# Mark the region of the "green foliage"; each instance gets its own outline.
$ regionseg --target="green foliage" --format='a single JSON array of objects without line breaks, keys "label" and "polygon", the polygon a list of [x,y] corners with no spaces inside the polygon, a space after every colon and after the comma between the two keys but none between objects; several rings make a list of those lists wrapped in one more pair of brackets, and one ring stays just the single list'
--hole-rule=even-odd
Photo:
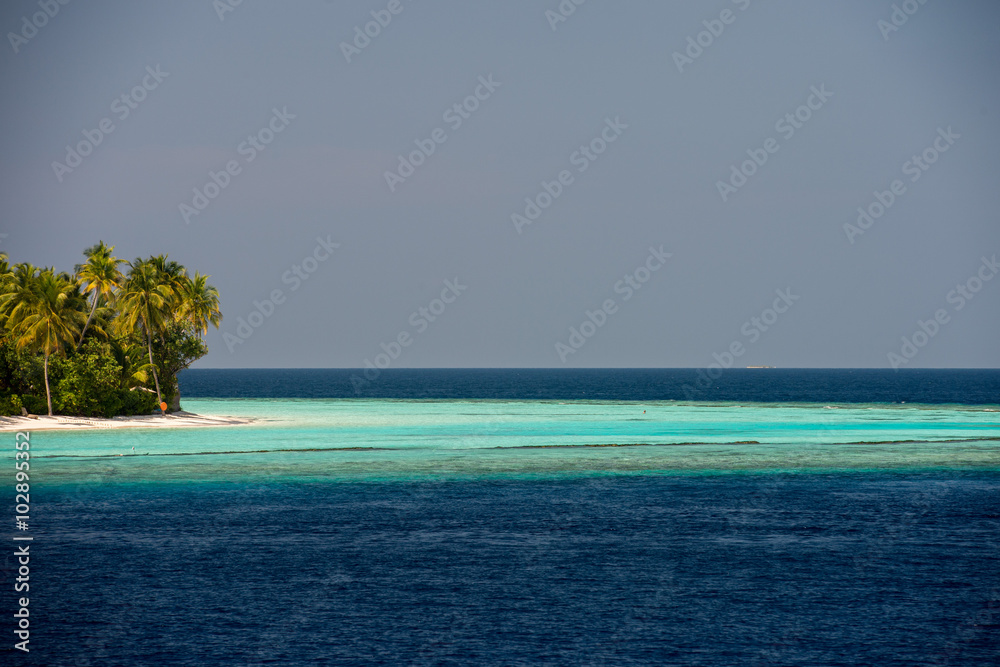
[{"label": "green foliage", "polygon": [[16,393],[7,397],[0,397],[0,416],[21,416],[21,412],[23,404],[20,398]]},{"label": "green foliage", "polygon": [[207,346],[198,334],[194,326],[186,323],[173,323],[164,330],[163,338],[154,340],[153,344],[154,356],[158,361],[158,367],[160,376],[171,380],[164,383],[161,388],[164,401],[173,405],[179,391],[176,380],[177,374],[198,359],[206,355],[208,351]]},{"label": "green foliage", "polygon": [[[217,290],[207,283],[207,276],[196,273],[192,280],[183,266],[163,255],[126,262],[111,255],[115,247],[100,243],[84,251],[87,262],[76,267],[74,276],[22,263],[12,266],[0,252],[0,414],[20,414],[22,407],[34,414],[49,412],[86,416],[149,414],[158,406],[160,393],[170,403],[178,407],[177,373],[209,352],[203,338],[209,325],[219,326],[222,317]],[[121,263],[129,266],[126,276],[117,268]]]},{"label": "green foliage", "polygon": [[39,395],[22,395],[21,399],[23,406],[29,414],[45,414],[47,408],[44,390],[43,393]]},{"label": "green foliage", "polygon": [[44,393],[44,384],[41,358],[25,350],[18,350],[13,336],[7,333],[0,332],[0,395],[34,393],[38,387]]},{"label": "green foliage", "polygon": [[154,393],[138,388],[133,389],[122,392],[122,406],[118,414],[123,415],[147,415],[154,412],[157,408],[156,397]]},{"label": "green foliage", "polygon": [[36,401],[31,395],[37,387],[41,388],[39,399],[44,411],[44,384],[41,358],[24,350],[17,350],[14,337],[4,332],[0,332],[0,416],[20,416],[22,407],[26,407],[20,395],[27,395],[28,404],[34,406]]},{"label": "green foliage", "polygon": [[[158,353],[164,370],[173,375],[190,366],[190,364],[204,356],[208,353],[208,347],[191,325],[173,324],[168,329]],[[154,345],[154,352],[159,349]]]},{"label": "green foliage", "polygon": [[86,304],[76,284],[68,274],[57,273],[51,268],[38,270],[29,265],[22,264],[6,280],[0,302],[6,321],[6,326],[14,335],[17,349],[25,349],[42,353],[47,406],[47,413],[51,416],[54,412],[48,376],[48,364],[50,356],[63,354],[67,345],[72,345],[86,318],[82,311]]},{"label": "green foliage", "polygon": [[122,413],[129,391],[121,385],[122,368],[116,361],[110,351],[111,346],[89,339],[79,351],[64,358],[54,358],[51,363],[50,380],[54,387],[54,408],[62,414],[95,417],[111,417]]}]

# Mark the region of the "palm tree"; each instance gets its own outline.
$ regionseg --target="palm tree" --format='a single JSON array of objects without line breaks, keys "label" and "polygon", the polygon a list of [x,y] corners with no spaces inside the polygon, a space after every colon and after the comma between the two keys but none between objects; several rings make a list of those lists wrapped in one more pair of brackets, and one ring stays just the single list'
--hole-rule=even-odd
[{"label": "palm tree", "polygon": [[48,412],[49,417],[53,415],[52,399],[48,376],[48,363],[50,355],[60,353],[65,344],[73,344],[77,333],[84,320],[83,312],[77,307],[82,304],[75,286],[67,274],[56,274],[53,269],[36,270],[28,265],[19,265],[15,275],[15,290],[4,296],[2,306],[7,318],[7,324],[15,336],[17,349],[30,348],[40,350],[45,358],[43,366]]},{"label": "palm tree", "polygon": [[173,291],[176,295],[183,286],[184,282],[187,278],[186,270],[180,263],[168,259],[168,255],[158,255],[156,256],[151,256],[147,261],[155,270],[159,276],[159,279]]},{"label": "palm tree", "polygon": [[4,253],[0,252],[0,289],[5,288],[9,280],[13,278],[13,271],[10,266],[8,256]]},{"label": "palm tree", "polygon": [[149,372],[150,366],[140,347],[117,341],[110,346],[110,350],[116,361],[122,367],[121,382],[122,388],[133,390],[138,386],[147,384],[151,374]]},{"label": "palm tree", "polygon": [[[189,279],[186,268],[178,262],[168,259],[168,255],[158,255],[148,257],[147,263],[151,265],[158,276],[158,280],[170,290],[171,296],[170,303],[167,309],[169,313],[169,319],[173,321],[179,321],[178,314],[183,301],[183,293]],[[159,332],[160,342],[166,344],[166,334],[169,322],[165,322],[164,326]]]},{"label": "palm tree", "polygon": [[222,319],[218,290],[207,283],[208,276],[196,272],[194,278],[189,278],[185,272],[181,286],[176,293],[173,329],[175,334],[179,331],[184,332],[180,338],[172,337],[173,345],[168,348],[172,352],[167,354],[169,362],[165,360],[164,372],[169,374],[171,390],[170,408],[175,411],[180,410],[180,390],[176,375],[207,352],[203,340],[210,324],[218,328]]},{"label": "palm tree", "polygon": [[158,404],[162,404],[162,395],[152,351],[152,340],[154,336],[162,337],[167,324],[172,318],[171,310],[175,299],[175,292],[164,279],[164,275],[151,260],[137,259],[129,263],[129,272],[117,296],[120,315],[116,321],[121,331],[126,334],[139,330],[145,339],[150,366],[153,374]]},{"label": "palm tree", "polygon": [[13,273],[7,278],[5,288],[0,298],[0,316],[3,320],[6,328],[10,329],[10,318],[13,310],[22,304],[31,302],[38,272],[37,268],[28,263],[19,263],[14,268]]},{"label": "palm tree", "polygon": [[6,319],[3,312],[4,297],[13,289],[14,283],[14,273],[9,264],[8,257],[5,253],[0,253],[0,329],[5,328]]},{"label": "palm tree", "polygon": [[202,336],[206,335],[209,324],[219,328],[222,318],[219,293],[215,287],[206,283],[209,276],[196,272],[193,279],[185,277],[183,284],[178,294],[180,302],[177,311],[178,319],[190,325]]},{"label": "palm tree", "polygon": [[173,279],[178,280],[185,275],[186,270],[181,264],[173,260],[169,260],[167,255],[152,256],[147,260],[151,265],[155,267],[158,272]]},{"label": "palm tree", "polygon": [[84,336],[93,319],[95,313],[102,300],[110,302],[115,290],[121,287],[122,275],[117,266],[126,262],[111,256],[115,246],[108,246],[101,241],[96,245],[88,248],[83,252],[87,259],[87,263],[76,266],[77,280],[78,284],[84,288],[84,293],[93,292],[93,302],[86,322],[81,332],[76,346],[77,350],[83,342]]}]

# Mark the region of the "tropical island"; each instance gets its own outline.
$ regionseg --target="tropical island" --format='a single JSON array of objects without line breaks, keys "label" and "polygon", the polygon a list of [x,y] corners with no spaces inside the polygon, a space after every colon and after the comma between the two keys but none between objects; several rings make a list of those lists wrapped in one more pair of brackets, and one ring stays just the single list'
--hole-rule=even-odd
[{"label": "tropical island", "polygon": [[209,352],[204,339],[210,325],[219,327],[222,317],[218,292],[200,272],[190,276],[184,266],[161,255],[127,261],[114,257],[114,248],[102,241],[84,251],[85,261],[70,274],[25,263],[11,265],[6,254],[0,253],[0,416],[24,416],[39,414],[105,418],[180,411],[180,395],[176,374]]}]

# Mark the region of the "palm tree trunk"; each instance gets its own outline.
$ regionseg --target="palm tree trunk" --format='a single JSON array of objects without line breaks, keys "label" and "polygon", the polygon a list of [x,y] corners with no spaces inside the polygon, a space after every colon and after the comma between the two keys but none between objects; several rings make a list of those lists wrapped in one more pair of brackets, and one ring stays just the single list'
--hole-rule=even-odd
[{"label": "palm tree trunk", "polygon": [[153,361],[151,342],[151,337],[147,330],[147,342],[150,365],[151,365],[153,373],[157,396],[157,401],[158,407],[162,402],[162,400],[155,363]]},{"label": "palm tree trunk", "polygon": [[48,416],[53,416],[53,411],[51,395],[47,370],[48,372],[48,362],[49,354],[47,349],[44,354],[44,376],[46,391],[48,412]]},{"label": "palm tree trunk", "polygon": [[180,403],[180,395],[179,384],[176,379],[176,375],[174,376],[173,387],[174,393],[169,409],[173,412],[177,412],[181,410]]},{"label": "palm tree trunk", "polygon": [[81,332],[79,341],[76,347],[77,351],[82,344],[84,337],[85,333],[91,322],[97,307],[99,298],[99,294],[95,292],[94,302],[91,310],[87,320]]}]

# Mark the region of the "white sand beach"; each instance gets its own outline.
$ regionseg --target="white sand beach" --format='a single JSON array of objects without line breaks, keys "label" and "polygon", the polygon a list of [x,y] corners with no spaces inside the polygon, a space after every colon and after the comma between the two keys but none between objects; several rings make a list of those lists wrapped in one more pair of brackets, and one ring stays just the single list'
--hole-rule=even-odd
[{"label": "white sand beach", "polygon": [[166,415],[149,415],[116,417],[108,419],[102,418],[63,416],[0,417],[0,432],[51,430],[114,429],[121,428],[165,428],[245,425],[254,422],[254,419],[229,416],[201,415],[181,411]]}]

